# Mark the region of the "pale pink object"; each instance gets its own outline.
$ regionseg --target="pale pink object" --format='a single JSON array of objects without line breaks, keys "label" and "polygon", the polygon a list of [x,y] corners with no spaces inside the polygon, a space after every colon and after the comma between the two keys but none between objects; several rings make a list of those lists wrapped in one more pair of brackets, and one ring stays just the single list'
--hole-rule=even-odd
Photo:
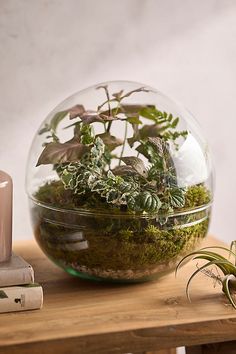
[{"label": "pale pink object", "polygon": [[12,189],[13,191],[12,181],[11,177],[6,173],[0,170],[0,262],[4,262],[10,259],[12,252]]}]

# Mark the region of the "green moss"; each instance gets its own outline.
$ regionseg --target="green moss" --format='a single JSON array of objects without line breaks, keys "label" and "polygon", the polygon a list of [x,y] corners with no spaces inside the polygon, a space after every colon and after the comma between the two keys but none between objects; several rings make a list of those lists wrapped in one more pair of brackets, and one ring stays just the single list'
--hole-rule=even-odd
[{"label": "green moss", "polygon": [[[91,196],[76,197],[63,187],[60,182],[52,182],[41,187],[36,195],[36,199],[48,204],[66,209],[82,208],[103,209],[109,213],[104,216],[93,214],[89,215],[67,212],[57,212],[34,204],[32,211],[32,215],[35,226],[36,237],[41,247],[49,257],[66,268],[73,269],[79,266],[84,266],[90,269],[98,268],[104,270],[144,270],[153,269],[159,265],[177,262],[180,257],[192,250],[207,233],[209,221],[209,209],[190,214],[169,218],[165,225],[160,225],[157,218],[136,218],[127,213],[127,217],[117,215],[118,210],[113,208],[97,197]],[[186,208],[194,208],[207,204],[210,200],[210,192],[202,185],[197,185],[189,188],[186,193]]]},{"label": "green moss", "polygon": [[211,195],[209,190],[202,184],[198,184],[200,185],[195,185],[188,188],[186,193],[185,196],[185,204],[184,209],[192,208],[201,206],[205,205],[209,203],[211,199]]}]

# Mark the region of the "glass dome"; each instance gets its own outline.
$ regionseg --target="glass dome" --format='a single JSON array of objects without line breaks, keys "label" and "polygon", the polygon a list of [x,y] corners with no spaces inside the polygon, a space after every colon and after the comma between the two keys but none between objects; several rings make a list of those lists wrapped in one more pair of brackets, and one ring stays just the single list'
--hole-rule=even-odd
[{"label": "glass dome", "polygon": [[36,133],[30,150],[27,169],[26,186],[29,199],[32,222],[36,240],[48,257],[71,274],[90,279],[127,282],[142,281],[156,278],[173,269],[181,257],[198,246],[207,233],[213,197],[212,182],[212,167],[207,144],[198,125],[189,112],[180,105],[155,89],[136,82],[115,81],[96,85],[81,91],[69,97],[56,107],[44,120]]}]

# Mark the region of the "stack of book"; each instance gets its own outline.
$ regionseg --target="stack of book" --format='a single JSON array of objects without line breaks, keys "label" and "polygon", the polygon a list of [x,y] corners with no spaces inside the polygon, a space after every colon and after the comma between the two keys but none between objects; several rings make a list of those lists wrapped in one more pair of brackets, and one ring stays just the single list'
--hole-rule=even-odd
[{"label": "stack of book", "polygon": [[32,266],[24,260],[19,256],[13,253],[9,261],[0,262],[0,313],[19,311],[38,309],[42,307],[43,301],[43,294],[42,287],[38,284],[34,282],[34,272]]}]

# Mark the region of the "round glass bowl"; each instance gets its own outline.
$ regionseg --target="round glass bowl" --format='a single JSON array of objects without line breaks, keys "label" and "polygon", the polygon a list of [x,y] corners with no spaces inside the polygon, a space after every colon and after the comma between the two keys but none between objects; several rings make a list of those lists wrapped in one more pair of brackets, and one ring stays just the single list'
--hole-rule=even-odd
[{"label": "round glass bowl", "polygon": [[26,183],[30,204],[31,218],[36,239],[41,248],[50,259],[69,273],[86,279],[125,282],[135,282],[155,279],[174,269],[179,260],[197,247],[207,234],[213,197],[213,186],[212,167],[207,145],[195,120],[183,107],[154,89],[135,82],[116,81],[97,85],[81,91],[68,98],[53,110],[43,122],[35,136],[29,154]]}]

